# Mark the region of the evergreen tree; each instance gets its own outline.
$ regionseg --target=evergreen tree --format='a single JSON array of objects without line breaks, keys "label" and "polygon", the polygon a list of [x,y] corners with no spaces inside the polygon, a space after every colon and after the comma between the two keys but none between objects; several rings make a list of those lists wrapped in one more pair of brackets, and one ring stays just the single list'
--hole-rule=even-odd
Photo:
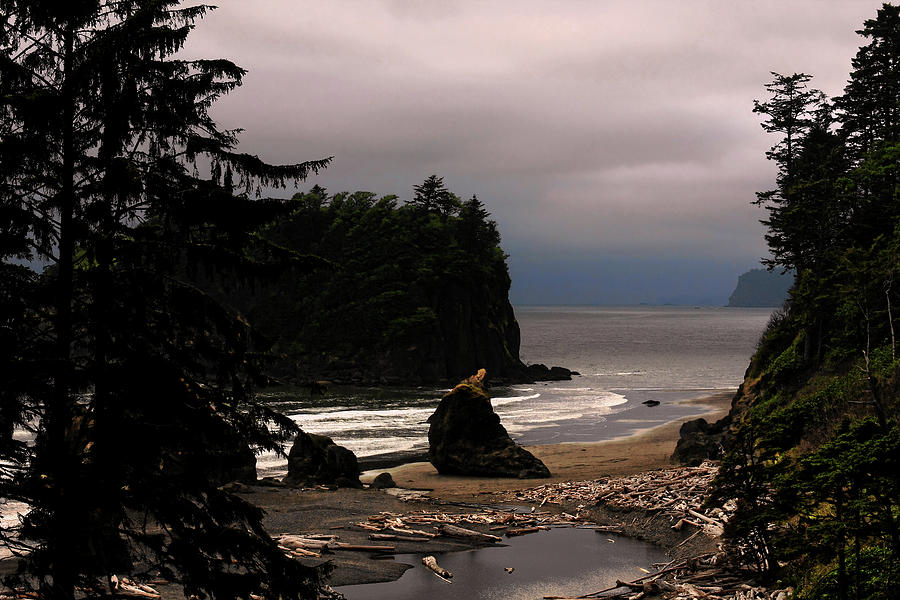
[{"label": "evergreen tree", "polygon": [[846,138],[849,152],[857,163],[880,143],[900,140],[900,107],[897,102],[900,97],[900,74],[897,69],[900,56],[900,7],[885,3],[878,11],[875,19],[866,20],[858,34],[869,40],[867,44],[861,47],[852,61],[853,69],[843,95],[836,100],[837,107],[841,113],[841,128]]},{"label": "evergreen tree", "polygon": [[[172,0],[137,1],[85,0],[66,2],[0,0],[0,195],[3,334],[16,337],[15,351],[0,356],[4,368],[21,374],[4,391],[0,450],[7,465],[0,474],[0,495],[31,505],[18,539],[29,544],[20,584],[35,587],[47,598],[74,598],[76,585],[90,593],[97,580],[136,563],[184,584],[186,592],[222,597],[296,597],[314,594],[319,574],[285,558],[261,527],[259,510],[222,490],[206,473],[228,446],[248,444],[256,448],[274,448],[291,424],[254,401],[253,340],[244,322],[191,283],[197,267],[240,269],[273,258],[273,250],[255,242],[249,229],[286,210],[282,202],[249,203],[248,192],[302,178],[327,164],[327,160],[275,167],[235,150],[235,133],[220,130],[207,112],[214,100],[238,86],[244,71],[227,60],[178,60],[173,57],[208,6],[184,7]],[[12,267],[10,258],[34,259],[51,263],[39,280]],[[10,423],[32,430],[36,439],[31,449],[13,442]]]},{"label": "evergreen tree", "polygon": [[459,213],[459,237],[461,247],[465,250],[481,253],[500,244],[500,236],[496,222],[490,219],[490,214],[478,197],[474,195],[462,204]]},{"label": "evergreen tree", "polygon": [[766,263],[771,267],[781,267],[787,270],[803,270],[804,250],[793,245],[797,228],[806,226],[802,221],[806,215],[798,204],[807,199],[809,194],[801,196],[796,188],[800,177],[799,172],[801,157],[807,158],[813,150],[812,145],[803,143],[812,128],[827,134],[827,110],[823,110],[824,96],[820,91],[806,87],[812,76],[800,73],[787,76],[772,72],[773,81],[765,86],[771,96],[766,102],[754,101],[754,111],[768,117],[761,125],[768,133],[779,133],[783,136],[765,155],[778,166],[775,189],[758,193],[757,204],[764,205],[770,217],[762,222],[769,228],[766,237],[774,257]]},{"label": "evergreen tree", "polygon": [[420,208],[427,212],[433,212],[445,217],[457,214],[460,208],[459,199],[446,188],[443,182],[443,178],[436,175],[431,175],[421,184],[413,186],[414,195],[409,205]]},{"label": "evergreen tree", "polygon": [[861,47],[852,61],[853,71],[841,97],[836,99],[836,105],[841,112],[841,133],[846,141],[846,155],[855,169],[851,180],[852,188],[848,191],[847,210],[849,225],[847,232],[851,245],[864,246],[880,235],[890,234],[894,223],[900,216],[900,208],[896,200],[900,176],[897,169],[897,160],[900,155],[900,46],[900,7],[886,4],[878,10],[877,17],[866,21],[862,30],[856,32],[869,40],[867,44]]}]

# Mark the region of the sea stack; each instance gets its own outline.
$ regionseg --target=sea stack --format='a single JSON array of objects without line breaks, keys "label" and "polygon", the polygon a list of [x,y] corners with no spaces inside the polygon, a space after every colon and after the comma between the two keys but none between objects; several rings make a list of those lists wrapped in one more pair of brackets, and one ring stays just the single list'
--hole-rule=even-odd
[{"label": "sea stack", "polygon": [[537,478],[550,477],[550,472],[542,462],[511,439],[491,405],[490,398],[485,389],[486,369],[480,369],[477,374],[465,380],[444,396],[436,410],[429,419],[429,460],[441,474],[499,477]]},{"label": "sea stack", "polygon": [[338,445],[329,437],[300,431],[296,437],[288,456],[288,473],[284,480],[285,484],[297,486],[322,484],[343,487],[360,488],[358,460],[353,452],[346,448]]}]

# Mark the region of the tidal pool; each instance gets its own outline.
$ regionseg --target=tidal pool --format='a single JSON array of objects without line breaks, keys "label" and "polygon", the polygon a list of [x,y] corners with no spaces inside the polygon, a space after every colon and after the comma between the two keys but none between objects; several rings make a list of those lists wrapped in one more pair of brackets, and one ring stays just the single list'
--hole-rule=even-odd
[{"label": "tidal pool", "polygon": [[487,548],[435,555],[439,565],[453,573],[452,584],[442,581],[423,566],[420,559],[428,554],[402,554],[395,557],[397,561],[413,565],[401,578],[393,582],[336,587],[349,600],[457,600],[461,598],[492,600],[538,600],[546,595],[575,596],[591,593],[614,585],[616,580],[633,580],[645,574],[640,568],[651,570],[652,564],[669,562],[661,549],[643,542],[590,529],[558,528],[509,539],[508,546]]}]

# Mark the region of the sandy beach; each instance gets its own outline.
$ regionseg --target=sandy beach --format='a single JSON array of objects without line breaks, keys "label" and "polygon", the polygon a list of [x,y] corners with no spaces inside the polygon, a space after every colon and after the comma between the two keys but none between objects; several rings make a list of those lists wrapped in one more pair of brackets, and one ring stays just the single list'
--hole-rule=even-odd
[{"label": "sandy beach", "polygon": [[[626,476],[651,470],[673,467],[670,458],[677,441],[681,424],[695,416],[677,420],[616,439],[593,443],[570,443],[527,447],[551,470],[552,477],[544,479],[521,479],[440,476],[430,463],[411,463],[388,469],[374,470],[361,477],[366,482],[380,472],[390,472],[400,488],[428,490],[427,500],[404,502],[384,491],[345,489],[318,491],[254,487],[245,497],[267,511],[265,523],[271,533],[333,533],[352,543],[367,543],[369,533],[352,525],[380,512],[409,513],[439,504],[446,513],[463,512],[468,508],[453,503],[489,504],[500,500],[506,492],[558,482]],[[363,553],[343,552],[328,557],[335,569],[331,581],[334,586],[392,580],[400,576],[407,566],[393,561],[377,560]],[[727,414],[734,392],[722,392],[711,396],[683,401],[710,408],[699,416],[714,421]],[[472,545],[458,540],[439,538],[429,542],[426,548],[416,542],[399,542],[395,544],[398,553],[435,552],[463,549]],[[667,524],[663,533],[671,535]]]},{"label": "sandy beach", "polygon": [[[454,476],[440,475],[429,462],[418,462],[382,470],[390,473],[400,487],[429,490],[433,498],[461,501],[489,501],[492,494],[553,482],[586,480],[607,477],[625,476],[640,472],[672,466],[670,458],[678,439],[681,424],[687,420],[696,419],[697,415],[643,430],[635,434],[595,443],[567,443],[526,447],[547,465],[552,475],[550,479],[534,480]],[[728,391],[696,399],[681,402],[707,406],[711,409],[699,416],[713,422],[728,413],[734,392]],[[379,471],[372,471],[364,476],[363,481],[370,479]]]}]

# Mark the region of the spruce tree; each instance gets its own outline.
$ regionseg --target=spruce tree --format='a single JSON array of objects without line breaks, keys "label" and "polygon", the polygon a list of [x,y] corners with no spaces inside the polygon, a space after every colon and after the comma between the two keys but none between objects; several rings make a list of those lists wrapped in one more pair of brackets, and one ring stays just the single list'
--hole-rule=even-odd
[{"label": "spruce tree", "polygon": [[[249,231],[287,209],[280,202],[250,202],[249,196],[267,186],[281,186],[326,166],[328,159],[276,167],[236,150],[236,132],[220,130],[207,111],[214,101],[240,84],[244,71],[228,60],[185,60],[174,58],[194,25],[211,6],[185,7],[173,0],[77,0],[72,2],[0,0],[0,207],[3,271],[0,275],[3,333],[16,341],[15,349],[0,356],[4,370],[18,373],[3,390],[0,495],[30,505],[16,542],[28,546],[18,584],[36,588],[44,598],[74,598],[77,587],[89,594],[100,578],[128,568],[150,571],[183,584],[186,592],[217,597],[308,597],[315,593],[319,574],[285,558],[262,528],[259,510],[221,489],[206,473],[228,447],[274,448],[290,429],[290,423],[254,400],[254,339],[245,322],[195,285],[198,272],[227,268],[248,273],[276,256]],[[10,263],[12,258],[49,264],[39,279]],[[14,426],[32,431],[35,443],[28,447],[11,439]]]},{"label": "spruce tree", "polygon": [[865,21],[863,29],[858,31],[868,42],[859,49],[852,62],[853,69],[843,95],[836,99],[836,106],[841,112],[841,133],[846,142],[846,155],[856,170],[851,179],[852,187],[848,192],[847,211],[849,218],[848,236],[851,244],[861,246],[881,235],[889,235],[900,213],[896,199],[900,176],[896,166],[900,151],[900,49],[900,7],[885,3],[878,11],[876,18]]},{"label": "spruce tree", "polygon": [[824,96],[820,91],[808,87],[811,76],[801,73],[786,76],[773,72],[773,81],[765,86],[771,97],[765,101],[754,101],[754,112],[767,116],[761,125],[769,133],[782,134],[780,138],[765,155],[777,164],[776,189],[757,193],[757,203],[765,207],[769,214],[768,219],[761,221],[769,228],[766,237],[774,258],[764,262],[771,268],[781,267],[787,270],[802,269],[805,256],[803,250],[793,244],[793,232],[805,224],[796,222],[806,217],[797,205],[804,200],[797,189],[801,161],[809,151],[805,139],[814,127],[822,127],[827,118],[827,110],[823,110]]},{"label": "spruce tree", "polygon": [[431,175],[420,184],[413,186],[414,195],[409,204],[422,209],[427,212],[433,212],[445,217],[457,214],[460,208],[460,200],[445,187],[442,177]]}]

